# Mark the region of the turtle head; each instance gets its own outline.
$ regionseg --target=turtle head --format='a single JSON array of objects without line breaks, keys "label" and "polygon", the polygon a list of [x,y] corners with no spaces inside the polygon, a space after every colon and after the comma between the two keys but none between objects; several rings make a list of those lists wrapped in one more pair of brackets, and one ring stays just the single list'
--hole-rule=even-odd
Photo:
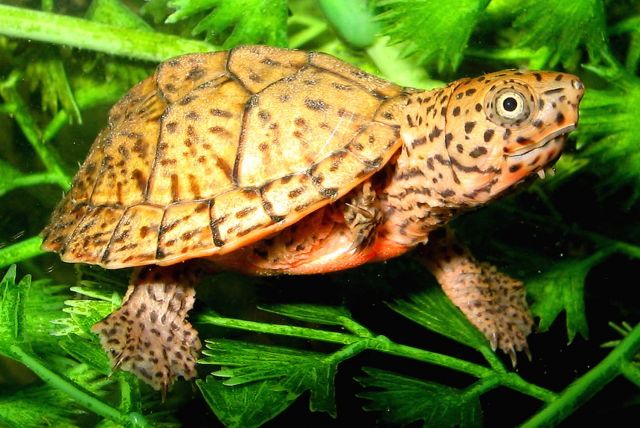
[{"label": "turtle head", "polygon": [[544,170],[552,166],[561,154],[568,133],[576,128],[578,120],[578,106],[584,92],[584,85],[577,76],[557,72],[504,71],[485,75],[474,79],[464,79],[453,83],[446,109],[445,145],[458,191],[456,193],[464,198],[467,205],[478,205],[492,199],[514,185],[535,174],[544,177]]}]

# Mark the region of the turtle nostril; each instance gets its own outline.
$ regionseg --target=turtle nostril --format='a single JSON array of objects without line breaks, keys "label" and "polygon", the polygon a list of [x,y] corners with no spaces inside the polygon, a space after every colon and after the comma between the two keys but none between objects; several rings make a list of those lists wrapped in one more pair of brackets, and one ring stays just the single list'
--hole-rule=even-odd
[{"label": "turtle nostril", "polygon": [[584,89],[584,84],[579,80],[572,80],[571,82],[574,89],[579,90],[580,90]]}]

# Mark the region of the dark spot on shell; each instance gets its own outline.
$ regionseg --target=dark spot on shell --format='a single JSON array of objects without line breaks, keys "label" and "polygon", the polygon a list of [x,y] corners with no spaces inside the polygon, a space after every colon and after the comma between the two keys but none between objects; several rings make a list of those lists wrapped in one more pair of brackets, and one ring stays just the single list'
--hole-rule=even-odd
[{"label": "dark spot on shell", "polygon": [[305,98],[304,102],[306,107],[312,110],[317,111],[325,111],[327,110],[327,106],[325,102],[323,100],[319,99],[315,99]]},{"label": "dark spot on shell", "polygon": [[198,80],[204,76],[205,72],[205,70],[201,67],[197,66],[195,67],[194,67],[190,70],[189,71],[186,77],[187,80]]},{"label": "dark spot on shell", "polygon": [[195,100],[197,97],[193,95],[187,95],[177,102],[179,103],[178,104],[183,106],[188,104]]},{"label": "dark spot on shell", "polygon": [[232,117],[232,113],[231,113],[227,111],[215,108],[214,108],[210,110],[211,115],[213,116],[229,118]]},{"label": "dark spot on shell", "polygon": [[174,133],[176,130],[177,126],[177,122],[170,122],[165,125],[165,129],[170,133]]}]

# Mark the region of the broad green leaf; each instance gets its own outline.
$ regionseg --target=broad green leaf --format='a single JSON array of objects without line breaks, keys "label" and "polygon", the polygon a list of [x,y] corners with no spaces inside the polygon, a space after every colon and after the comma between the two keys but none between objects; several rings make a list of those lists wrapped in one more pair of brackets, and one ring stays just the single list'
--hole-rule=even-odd
[{"label": "broad green leaf", "polygon": [[550,56],[547,64],[553,67],[561,61],[566,61],[576,54],[579,45],[585,44],[591,58],[595,60],[603,57],[607,52],[604,4],[602,0],[578,0],[568,1],[546,0],[512,0],[514,14],[517,18],[514,23],[514,27],[520,30],[520,44],[534,49],[545,48],[550,49]]},{"label": "broad green leaf", "polygon": [[226,427],[251,428],[260,426],[272,419],[286,409],[298,398],[299,394],[293,393],[283,389],[277,380],[263,380],[242,385],[228,386],[211,376],[207,376],[205,381],[198,379],[196,383],[207,403],[218,418]]},{"label": "broad green leaf", "polygon": [[591,268],[601,259],[600,254],[586,259],[567,259],[555,264],[552,264],[539,275],[531,276],[525,280],[528,294],[534,302],[531,308],[533,314],[540,318],[539,330],[543,332],[548,330],[557,317],[562,311],[566,312],[567,333],[570,343],[574,338],[576,333],[580,333],[584,338],[588,338],[588,328],[584,303],[584,281]]},{"label": "broad green leaf", "polygon": [[488,4],[489,0],[453,0],[446,3],[434,0],[377,0],[376,4],[383,12],[377,17],[381,21],[383,34],[388,35],[392,44],[399,43],[405,43],[404,54],[414,56],[419,63],[426,64],[440,72],[451,71],[457,69],[461,62],[470,36],[481,14]]},{"label": "broad green leaf", "polygon": [[202,351],[206,357],[201,360],[201,364],[215,364],[224,367],[212,374],[216,376],[228,378],[223,384],[231,386],[272,379],[277,380],[280,387],[294,394],[298,395],[310,390],[310,409],[316,411],[324,411],[335,416],[334,381],[337,363],[324,354],[276,346],[268,346],[229,340],[217,339],[206,341],[206,350]]},{"label": "broad green leaf", "polygon": [[640,196],[640,142],[635,125],[640,114],[640,79],[617,69],[610,70],[594,69],[611,83],[611,87],[604,89],[590,89],[586,93],[580,109],[581,115],[578,133],[581,154],[589,159],[593,171],[601,176],[602,180],[597,189],[601,195],[606,196],[612,191],[628,186],[632,187],[628,202],[629,206],[636,202]]},{"label": "broad green leaf", "polygon": [[363,408],[369,411],[381,411],[383,420],[396,424],[408,424],[422,420],[425,427],[478,427],[482,425],[482,411],[478,395],[436,383],[423,381],[382,370],[370,368],[363,368],[368,376],[357,378],[358,382],[366,388],[374,388],[378,390],[369,390],[358,394],[358,397],[372,401]]},{"label": "broad green leaf", "polygon": [[230,48],[240,44],[254,44],[261,43],[279,46],[287,46],[287,0],[237,0],[233,1],[223,0],[172,0],[167,4],[177,10],[167,18],[166,23],[173,23],[212,9],[196,26],[193,30],[193,34],[206,32],[208,40],[214,37],[219,38],[221,34],[228,35],[224,43],[224,48]]},{"label": "broad green leaf", "polygon": [[444,294],[438,287],[430,286],[423,291],[412,295],[407,298],[401,299],[388,303],[390,308],[404,316],[431,330],[441,334],[461,343],[478,349],[489,345],[483,335],[466,319],[462,313]]}]

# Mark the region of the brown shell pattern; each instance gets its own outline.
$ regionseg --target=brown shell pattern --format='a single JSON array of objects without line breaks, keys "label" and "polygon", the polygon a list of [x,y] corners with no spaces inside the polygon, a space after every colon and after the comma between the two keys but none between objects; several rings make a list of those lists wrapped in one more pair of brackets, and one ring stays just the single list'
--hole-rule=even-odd
[{"label": "brown shell pattern", "polygon": [[111,109],[108,127],[99,134],[66,197],[61,201],[44,233],[44,249],[61,253],[63,261],[89,263],[115,268],[155,264],[165,265],[192,258],[227,253],[276,232],[343,195],[380,169],[401,145],[396,115],[406,98],[402,88],[368,74],[329,55],[251,45],[226,52],[186,55],[162,63],[153,75],[137,85]]}]

